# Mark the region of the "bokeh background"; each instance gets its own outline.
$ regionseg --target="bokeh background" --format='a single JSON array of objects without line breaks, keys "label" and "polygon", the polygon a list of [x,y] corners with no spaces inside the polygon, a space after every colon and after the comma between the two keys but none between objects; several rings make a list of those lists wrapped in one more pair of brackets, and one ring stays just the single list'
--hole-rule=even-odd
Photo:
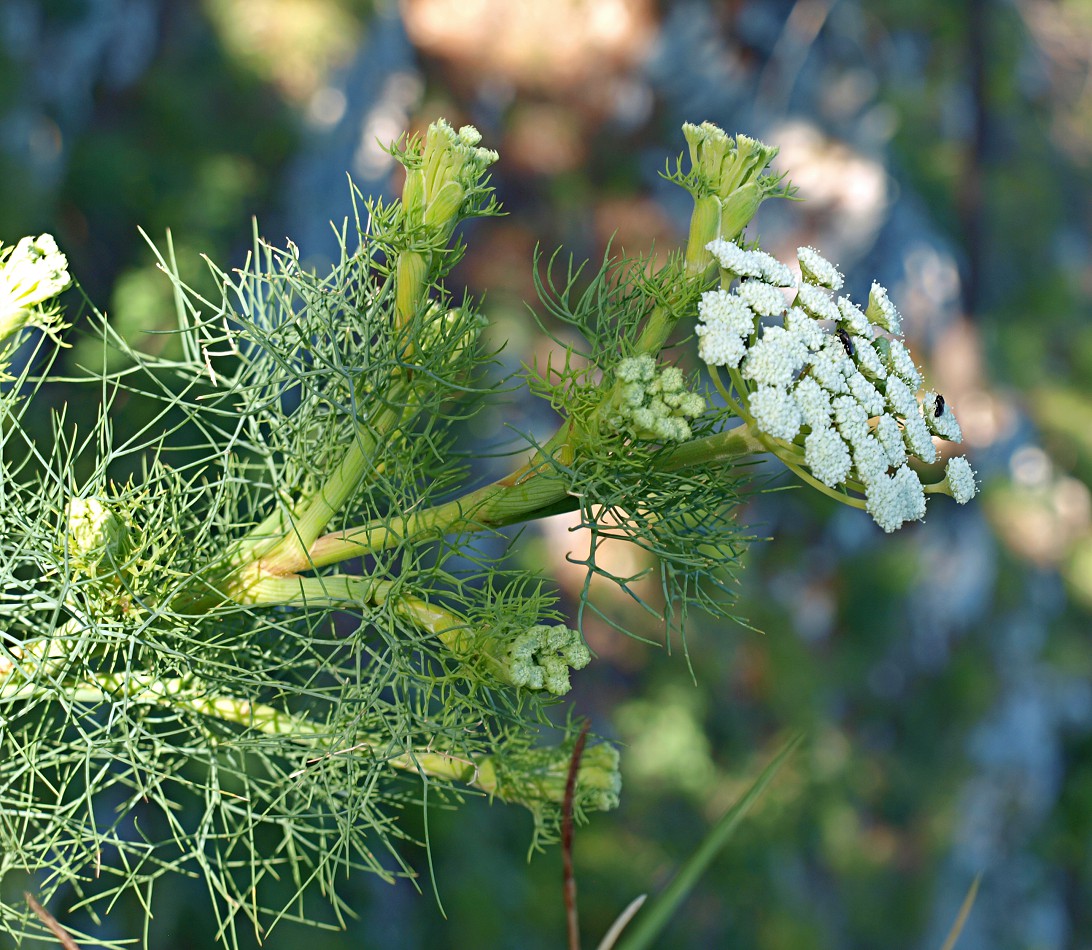
[{"label": "bokeh background", "polygon": [[[578,678],[575,708],[625,747],[623,805],[577,833],[575,857],[584,940],[592,946],[634,895],[659,889],[792,730],[809,738],[662,939],[663,947],[804,948],[939,947],[975,874],[983,881],[960,948],[1092,948],[1092,506],[1088,487],[1092,472],[1092,3],[1087,0],[405,0],[399,5],[361,0],[4,0],[0,5],[0,240],[52,230],[88,293],[138,346],[163,347],[174,310],[137,227],[159,240],[169,226],[186,271],[201,284],[200,251],[224,265],[242,261],[255,215],[274,244],[290,236],[319,267],[336,246],[328,222],[349,212],[348,173],[365,192],[393,194],[400,182],[380,145],[439,116],[476,125],[502,156],[493,179],[509,216],[475,224],[457,280],[481,295],[512,365],[541,356],[543,344],[526,310],[535,242],[598,259],[609,241],[631,253],[672,247],[684,239],[690,199],[657,175],[682,148],[681,122],[709,120],[782,146],[779,161],[805,202],[766,203],[752,231],[785,257],[808,242],[842,265],[850,293],[862,299],[873,277],[890,287],[927,375],[956,409],[985,494],[964,509],[935,498],[928,521],[887,538],[864,516],[802,489],[756,495],[743,515],[758,535],[741,582],[740,612],[755,628],[695,622],[688,644],[693,676],[678,642],[659,650],[588,624],[600,660]],[[526,858],[531,822],[524,812],[474,801],[456,812],[431,812],[432,871],[422,850],[406,856],[421,871],[419,890],[360,877],[345,886],[358,917],[344,934],[280,925],[264,947],[547,948],[565,943],[558,852]],[[149,946],[170,950],[214,944],[199,883],[161,890]],[[563,557],[582,543],[562,519],[524,540],[527,563],[553,563],[562,592],[575,599],[581,578]],[[551,422],[545,407],[519,404],[485,419],[478,436],[495,439],[505,423],[541,433]],[[140,908],[122,906],[99,930],[103,939],[140,936]]]}]

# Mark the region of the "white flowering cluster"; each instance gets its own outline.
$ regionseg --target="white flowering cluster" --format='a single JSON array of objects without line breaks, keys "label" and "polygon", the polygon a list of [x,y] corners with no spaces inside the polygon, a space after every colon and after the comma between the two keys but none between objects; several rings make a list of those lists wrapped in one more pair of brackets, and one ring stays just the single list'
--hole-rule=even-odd
[{"label": "white flowering cluster", "polygon": [[[843,275],[813,248],[799,248],[800,279],[772,256],[718,240],[707,245],[730,281],[740,279],[734,290],[718,289],[703,294],[699,307],[699,354],[708,365],[727,367],[757,431],[779,442],[772,447],[792,466],[807,469],[822,485],[863,493],[868,513],[888,532],[925,515],[926,495],[920,478],[908,464],[910,455],[930,464],[937,456],[933,435],[955,443],[962,440],[961,428],[941,395],[929,391],[919,405],[916,394],[924,381],[902,339],[899,314],[881,285],[873,283],[866,309],[862,311],[847,296],[831,297],[842,288]],[[958,502],[965,503],[976,493],[974,474],[965,457],[949,461],[945,488]],[[763,318],[779,318],[778,323],[762,322]]]},{"label": "white flowering cluster", "polygon": [[611,405],[609,419],[611,426],[628,431],[634,437],[667,443],[685,441],[691,438],[692,432],[688,421],[701,415],[707,406],[702,395],[686,390],[683,372],[676,366],[659,367],[649,354],[623,359],[614,371],[621,384],[617,397]]},{"label": "white flowering cluster", "polygon": [[51,234],[42,234],[36,238],[24,237],[13,247],[0,247],[0,343],[28,325],[36,325],[48,331],[57,329],[56,320],[37,310],[42,304],[50,300],[68,287],[71,281],[66,257],[59,249]]}]

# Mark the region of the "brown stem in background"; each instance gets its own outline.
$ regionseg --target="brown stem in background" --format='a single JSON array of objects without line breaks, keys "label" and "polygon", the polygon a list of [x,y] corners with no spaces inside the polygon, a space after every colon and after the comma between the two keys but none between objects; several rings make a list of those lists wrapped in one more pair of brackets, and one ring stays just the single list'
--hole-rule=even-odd
[{"label": "brown stem in background", "polygon": [[29,907],[58,940],[63,950],[80,950],[78,945],[71,936],[47,910],[37,901],[31,893],[24,891],[24,897]]},{"label": "brown stem in background", "polygon": [[572,853],[573,833],[573,801],[579,768],[589,728],[589,721],[585,720],[574,746],[570,761],[563,803],[561,833],[561,847],[563,866],[563,892],[567,921],[568,943],[569,950],[580,950],[580,941],[576,894],[576,885],[573,867]]},{"label": "brown stem in background", "polygon": [[988,30],[991,11],[988,0],[966,0],[966,52],[973,109],[957,206],[961,222],[966,251],[966,268],[962,285],[962,301],[964,313],[973,321],[982,306],[983,271],[985,263],[987,230],[985,216],[984,193],[990,117],[987,66],[989,39]]}]

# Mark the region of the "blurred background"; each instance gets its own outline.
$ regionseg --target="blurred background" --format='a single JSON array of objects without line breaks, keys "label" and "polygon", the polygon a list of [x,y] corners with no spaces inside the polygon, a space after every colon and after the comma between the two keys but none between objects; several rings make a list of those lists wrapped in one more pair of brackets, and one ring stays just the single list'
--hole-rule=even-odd
[{"label": "blurred background", "polygon": [[[329,222],[349,213],[348,173],[365,192],[393,194],[401,183],[381,145],[440,116],[477,126],[502,157],[493,179],[509,217],[475,223],[457,280],[481,295],[512,367],[536,357],[544,345],[527,313],[535,242],[599,259],[608,241],[632,254],[684,241],[690,198],[657,175],[684,146],[680,123],[708,120],[781,146],[779,161],[806,201],[766,203],[750,233],[782,257],[812,243],[844,269],[850,294],[862,300],[875,277],[893,292],[915,353],[959,417],[985,494],[965,509],[935,498],[927,522],[885,537],[866,516],[800,489],[756,495],[742,516],[758,536],[743,575],[739,611],[756,629],[695,621],[688,640],[693,678],[679,643],[657,650],[590,623],[586,632],[601,660],[578,677],[574,703],[597,731],[625,744],[623,805],[577,832],[575,858],[584,941],[592,946],[633,896],[660,888],[792,730],[809,738],[673,923],[662,946],[763,948],[939,947],[975,874],[983,881],[960,948],[1092,948],[1092,508],[1088,486],[1092,473],[1092,2],[1088,0],[403,0],[5,0],[0,5],[0,240],[52,230],[89,294],[137,346],[159,348],[174,317],[169,291],[137,229],[159,240],[170,227],[186,273],[201,286],[200,251],[225,266],[243,260],[255,215],[273,244],[290,236],[319,267],[336,248]],[[405,855],[421,872],[419,890],[360,877],[345,886],[358,917],[344,934],[279,925],[264,947],[549,948],[565,943],[559,853],[526,858],[532,823],[526,812],[472,801],[457,812],[431,812],[432,871],[423,849]],[[148,944],[156,949],[213,946],[211,919],[198,881],[161,888]],[[558,563],[557,582],[574,603],[582,577],[563,557],[583,543],[564,520],[548,523],[522,546],[529,564]],[[495,440],[505,424],[545,433],[549,410],[524,404],[484,418],[478,436]],[[104,939],[141,935],[140,908],[121,907],[99,929]]]}]

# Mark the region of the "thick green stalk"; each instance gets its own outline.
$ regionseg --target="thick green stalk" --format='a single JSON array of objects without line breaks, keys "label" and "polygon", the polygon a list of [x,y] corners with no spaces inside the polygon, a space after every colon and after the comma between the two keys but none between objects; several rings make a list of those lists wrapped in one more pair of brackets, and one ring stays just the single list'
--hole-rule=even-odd
[{"label": "thick green stalk", "polygon": [[291,530],[262,558],[264,570],[273,573],[289,573],[320,536],[331,519],[345,504],[368,473],[374,469],[385,442],[403,422],[411,407],[407,404],[398,405],[399,400],[409,396],[410,384],[403,382],[392,387],[387,405],[381,409],[364,425],[357,426],[353,440],[339,464],[322,486],[302,503],[291,524]]},{"label": "thick green stalk", "polygon": [[[569,495],[566,481],[543,462],[536,471],[529,465],[507,477],[449,502],[397,519],[375,522],[323,536],[312,546],[307,563],[299,566],[299,570],[326,566],[368,553],[384,550],[408,540],[428,540],[460,531],[487,530],[569,510],[562,504],[570,499],[574,509],[579,500]],[[727,431],[679,445],[661,458],[656,467],[668,472],[771,452],[770,448],[745,424]]]},{"label": "thick green stalk", "polygon": [[570,497],[567,479],[557,471],[555,460],[561,464],[571,463],[575,452],[566,435],[572,431],[572,424],[564,424],[528,464],[499,480],[446,503],[405,516],[373,521],[361,526],[332,533],[318,539],[304,557],[292,563],[291,569],[297,571],[325,566],[367,553],[391,548],[409,539],[424,540],[439,538],[456,532],[488,530],[532,519],[543,512],[552,513]]},{"label": "thick green stalk", "polygon": [[771,451],[748,425],[744,424],[709,436],[680,444],[661,458],[656,468],[665,472],[672,472],[701,465],[705,466],[721,462],[733,461],[745,456],[764,454]]}]

